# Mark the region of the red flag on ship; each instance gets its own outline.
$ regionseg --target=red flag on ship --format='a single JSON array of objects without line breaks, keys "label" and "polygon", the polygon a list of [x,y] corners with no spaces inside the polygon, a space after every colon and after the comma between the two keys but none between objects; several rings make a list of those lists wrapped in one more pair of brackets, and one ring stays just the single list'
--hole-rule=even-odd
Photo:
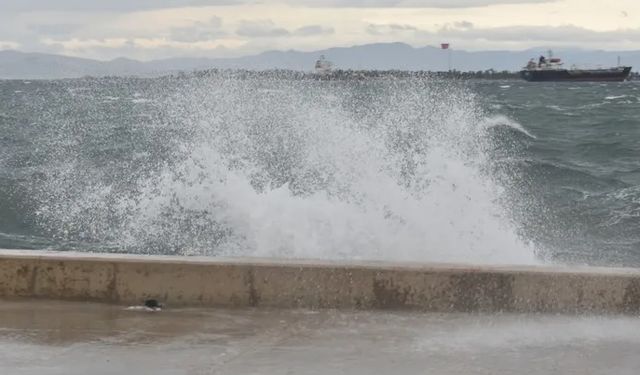
[{"label": "red flag on ship", "polygon": [[450,44],[448,43],[441,43],[441,49],[449,49]]}]

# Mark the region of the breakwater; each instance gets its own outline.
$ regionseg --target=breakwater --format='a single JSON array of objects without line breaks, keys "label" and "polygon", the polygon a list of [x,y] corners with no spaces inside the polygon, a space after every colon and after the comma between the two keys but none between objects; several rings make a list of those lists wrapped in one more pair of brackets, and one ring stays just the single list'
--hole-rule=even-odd
[{"label": "breakwater", "polygon": [[565,268],[541,266],[478,266],[376,262],[336,262],[332,261],[153,256],[2,250],[0,254],[0,298],[20,297],[96,301],[120,304],[133,304],[151,298],[158,299],[170,306],[305,308],[374,309],[407,309],[437,312],[545,312],[570,313],[636,313],[640,311],[640,270],[609,268]]}]

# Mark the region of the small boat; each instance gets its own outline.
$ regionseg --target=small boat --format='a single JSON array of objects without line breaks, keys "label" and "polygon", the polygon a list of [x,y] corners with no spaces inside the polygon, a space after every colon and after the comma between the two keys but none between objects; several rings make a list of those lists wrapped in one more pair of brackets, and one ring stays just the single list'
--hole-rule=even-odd
[{"label": "small boat", "polygon": [[540,56],[537,63],[532,58],[528,63],[520,72],[521,77],[526,80],[531,82],[552,81],[573,81],[594,82],[603,81],[618,82],[623,81],[628,78],[632,67],[630,66],[620,66],[608,68],[586,69],[581,69],[573,67],[569,69],[565,68],[562,60],[558,58],[554,58],[551,51],[549,51],[549,57]]},{"label": "small boat", "polygon": [[324,55],[321,55],[319,59],[316,61],[315,66],[315,74],[326,75],[332,72],[333,65],[331,62],[326,59]]}]

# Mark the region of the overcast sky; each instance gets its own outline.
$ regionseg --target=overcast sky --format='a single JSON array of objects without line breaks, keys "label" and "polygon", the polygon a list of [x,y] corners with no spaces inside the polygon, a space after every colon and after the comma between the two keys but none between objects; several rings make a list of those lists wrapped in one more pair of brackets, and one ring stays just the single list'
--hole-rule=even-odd
[{"label": "overcast sky", "polygon": [[640,0],[88,0],[0,0],[0,49],[14,49],[33,52],[45,52],[100,59],[126,57],[146,60],[159,58],[188,56],[225,57],[246,55],[273,49],[315,50],[329,47],[393,41],[405,42],[414,46],[437,45],[442,42],[450,42],[453,48],[471,50],[502,49],[516,50],[542,46],[556,46],[614,50],[640,49]]}]

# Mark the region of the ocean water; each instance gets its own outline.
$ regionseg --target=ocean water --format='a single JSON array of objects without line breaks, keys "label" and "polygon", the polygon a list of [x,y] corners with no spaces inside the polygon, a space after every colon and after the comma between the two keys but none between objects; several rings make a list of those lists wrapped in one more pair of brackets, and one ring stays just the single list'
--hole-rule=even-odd
[{"label": "ocean water", "polygon": [[0,81],[0,248],[48,249],[159,254],[339,259],[372,259],[500,264],[558,263],[622,266],[640,266],[640,85],[636,83],[531,83],[516,81],[445,81],[425,78],[324,81],[215,75],[206,77],[112,78],[45,81]]}]

